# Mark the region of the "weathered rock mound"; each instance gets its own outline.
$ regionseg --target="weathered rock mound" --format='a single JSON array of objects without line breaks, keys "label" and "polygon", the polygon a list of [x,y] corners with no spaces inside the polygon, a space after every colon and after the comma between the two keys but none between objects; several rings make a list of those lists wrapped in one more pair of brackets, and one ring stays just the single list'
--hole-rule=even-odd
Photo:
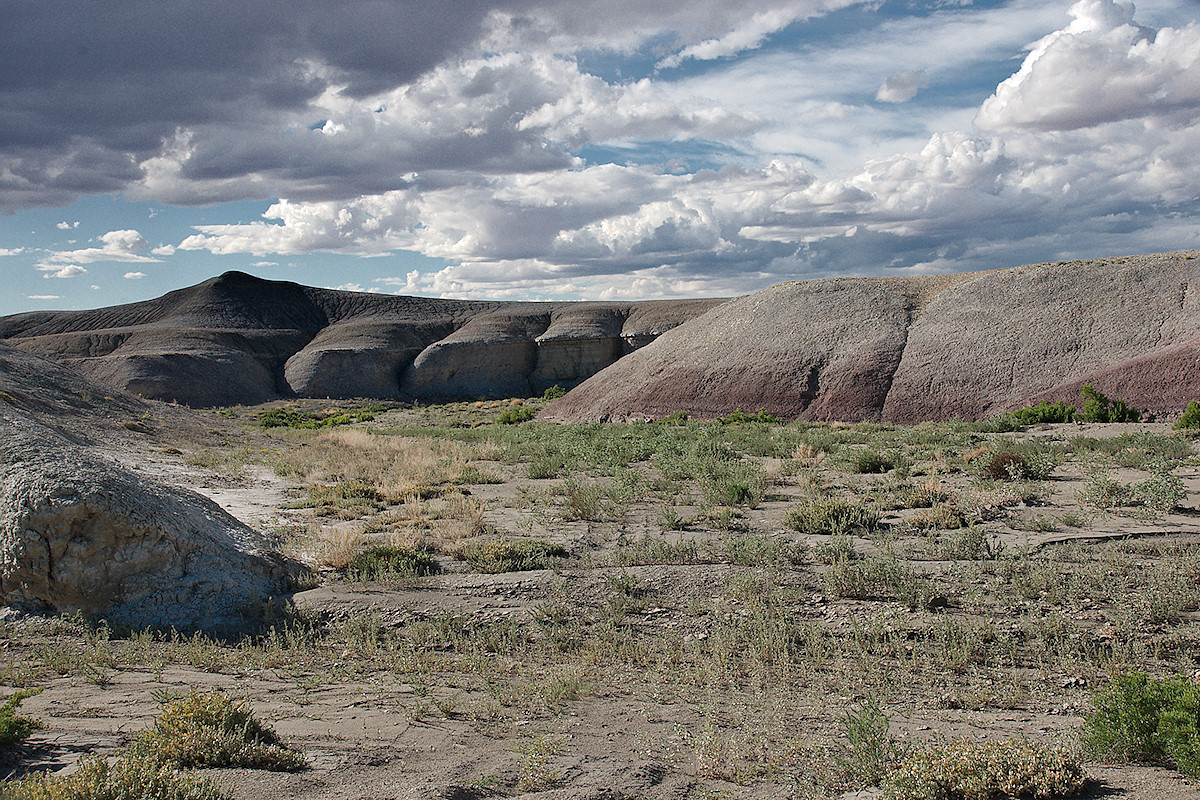
[{"label": "weathered rock mound", "polygon": [[0,344],[0,602],[16,607],[81,613],[133,628],[153,627],[228,633],[258,626],[267,607],[290,591],[295,567],[269,551],[258,534],[200,495],[139,477],[85,445],[88,430],[101,430],[122,419],[138,424],[150,404],[71,375],[69,371]]},{"label": "weathered rock mound", "polygon": [[1078,386],[1089,381],[1106,393],[1153,411],[1177,411],[1200,391],[1200,253],[1185,252],[1032,266],[968,274],[886,279],[831,279],[784,284],[730,302],[684,324],[591,378],[546,409],[544,417],[566,421],[660,417],[679,410],[702,418],[761,408],[787,419],[911,421],[984,418],[1042,398],[1078,400]]},{"label": "weathered rock mound", "polygon": [[66,364],[95,379],[145,397],[197,406],[255,404],[284,396],[445,399],[507,396],[537,392],[553,384],[572,386],[669,329],[712,308],[722,301],[704,300],[628,303],[515,303],[388,296],[320,289],[233,272],[146,302],[80,312],[30,312],[0,319],[0,337],[30,352]]}]

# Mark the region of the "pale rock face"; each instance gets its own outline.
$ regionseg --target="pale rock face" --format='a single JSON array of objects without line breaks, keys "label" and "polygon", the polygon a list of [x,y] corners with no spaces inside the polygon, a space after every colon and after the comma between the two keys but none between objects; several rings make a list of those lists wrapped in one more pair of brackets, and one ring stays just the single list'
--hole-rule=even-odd
[{"label": "pale rock face", "polygon": [[0,600],[13,607],[80,614],[137,630],[148,627],[228,633],[249,629],[260,623],[265,609],[289,593],[295,569],[277,555],[268,553],[260,536],[207,499],[186,490],[170,488],[138,476],[71,443],[50,429],[3,408],[0,412],[0,506]]}]

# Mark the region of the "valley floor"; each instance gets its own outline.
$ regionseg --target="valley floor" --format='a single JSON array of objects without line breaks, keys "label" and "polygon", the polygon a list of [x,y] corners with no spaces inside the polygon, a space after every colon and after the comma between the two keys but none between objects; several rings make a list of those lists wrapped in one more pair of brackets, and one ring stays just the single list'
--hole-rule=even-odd
[{"label": "valley floor", "polygon": [[[314,579],[266,634],[233,643],[196,636],[114,632],[84,621],[10,615],[0,621],[0,679],[4,685],[45,687],[21,707],[45,726],[7,754],[0,776],[67,768],[84,752],[112,752],[149,724],[163,698],[201,687],[241,697],[312,765],[301,773],[207,770],[233,798],[604,798],[831,797],[860,790],[898,754],[956,739],[1023,739],[1062,747],[1084,760],[1092,797],[1194,798],[1200,787],[1166,767],[1107,763],[1080,753],[1080,730],[1097,688],[1131,669],[1159,677],[1200,675],[1200,460],[1194,441],[1161,424],[1057,425],[1006,433],[991,425],[779,424],[749,415],[723,421],[564,426],[517,419],[539,401],[372,409],[334,426],[335,409],[305,401],[279,427],[260,428],[261,408],[222,409],[206,434],[111,454],[141,470],[208,495],[314,569]],[[858,732],[885,719],[888,735],[861,746]]]}]

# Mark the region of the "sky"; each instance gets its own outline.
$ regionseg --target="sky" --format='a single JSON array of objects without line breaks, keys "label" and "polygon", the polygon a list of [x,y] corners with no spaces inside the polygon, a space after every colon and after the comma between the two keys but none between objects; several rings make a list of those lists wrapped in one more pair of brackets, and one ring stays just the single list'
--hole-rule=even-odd
[{"label": "sky", "polygon": [[825,277],[914,275],[1200,247],[1200,0],[1078,0],[402,0],[191,0],[0,0],[0,278],[0,315],[33,310],[90,308],[145,299],[233,270],[323,287],[456,298],[620,300],[745,294],[782,281]]}]

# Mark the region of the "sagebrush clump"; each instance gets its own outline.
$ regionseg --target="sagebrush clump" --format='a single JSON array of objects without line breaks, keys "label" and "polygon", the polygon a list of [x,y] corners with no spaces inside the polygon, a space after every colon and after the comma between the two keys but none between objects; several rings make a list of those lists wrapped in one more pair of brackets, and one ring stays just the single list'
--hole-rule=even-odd
[{"label": "sagebrush clump", "polygon": [[292,772],[307,767],[303,755],[283,745],[274,731],[256,718],[245,701],[235,702],[221,693],[193,691],[186,696],[164,702],[153,726],[136,737],[130,749],[132,753],[181,768],[232,766]]}]

